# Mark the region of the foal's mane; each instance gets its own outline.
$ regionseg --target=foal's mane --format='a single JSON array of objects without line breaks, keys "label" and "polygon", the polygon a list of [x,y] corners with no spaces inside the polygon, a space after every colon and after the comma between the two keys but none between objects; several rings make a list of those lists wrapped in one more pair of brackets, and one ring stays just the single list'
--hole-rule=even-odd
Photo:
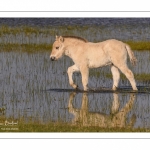
[{"label": "foal's mane", "polygon": [[86,43],[89,42],[85,39],[77,36],[63,36],[63,38],[71,38],[76,39],[82,41]]}]

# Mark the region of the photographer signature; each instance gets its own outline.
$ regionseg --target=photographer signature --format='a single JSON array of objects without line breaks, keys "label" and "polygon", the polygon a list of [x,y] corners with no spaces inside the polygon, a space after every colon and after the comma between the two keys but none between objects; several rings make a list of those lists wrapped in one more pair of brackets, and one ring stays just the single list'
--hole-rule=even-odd
[{"label": "photographer signature", "polygon": [[18,120],[17,122],[11,121],[13,122],[10,122],[6,120],[5,119],[4,123],[0,123],[0,127],[2,125],[8,126],[9,125],[18,125]]}]

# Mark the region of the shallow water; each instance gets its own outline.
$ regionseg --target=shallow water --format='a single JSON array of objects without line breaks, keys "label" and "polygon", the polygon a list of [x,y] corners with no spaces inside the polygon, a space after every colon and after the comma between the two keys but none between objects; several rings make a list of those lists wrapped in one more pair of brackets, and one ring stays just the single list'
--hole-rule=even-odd
[{"label": "shallow water", "polygon": [[[121,79],[120,84],[121,91],[114,93],[111,91],[112,79],[106,77],[106,73],[110,73],[110,68],[108,67],[91,70],[92,73],[89,78],[89,87],[99,89],[99,91],[84,93],[81,91],[73,91],[68,82],[68,77],[66,71],[69,66],[73,65],[73,62],[68,57],[64,57],[58,61],[52,63],[49,58],[49,52],[38,53],[6,52],[0,52],[0,84],[1,82],[0,91],[0,118],[19,120],[22,119],[26,122],[32,121],[33,122],[37,122],[41,124],[45,124],[51,122],[66,122],[71,124],[87,126],[114,127],[114,126],[125,127],[125,128],[130,127],[137,128],[137,127],[150,129],[150,99],[149,92],[150,94],[149,82],[136,81],[140,92],[136,93],[132,93],[130,84],[126,79]],[[139,61],[136,67],[129,66],[134,73],[139,74],[144,73],[150,74],[150,68],[148,67],[150,59],[150,51],[136,52],[134,53]],[[82,90],[81,77],[80,73],[76,73],[73,77],[75,81]],[[96,76],[97,72],[100,72],[100,76]],[[100,88],[106,88],[104,91]]]}]

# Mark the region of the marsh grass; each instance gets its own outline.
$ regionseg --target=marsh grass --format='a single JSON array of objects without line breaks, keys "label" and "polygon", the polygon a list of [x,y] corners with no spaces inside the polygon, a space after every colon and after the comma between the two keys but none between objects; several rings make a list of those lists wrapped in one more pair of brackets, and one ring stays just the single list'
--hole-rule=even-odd
[{"label": "marsh grass", "polygon": [[147,74],[143,73],[141,74],[135,74],[135,79],[141,81],[150,81],[150,74]]},{"label": "marsh grass", "polygon": [[48,51],[50,52],[52,48],[52,45],[48,44],[0,44],[0,48],[1,46],[0,52],[27,52],[31,53],[42,52]]},{"label": "marsh grass", "polygon": [[[69,26],[57,26],[37,27],[26,26],[14,27],[6,26],[2,25],[4,26],[0,26],[0,43],[2,47],[3,43],[5,48],[4,51],[10,49],[14,50],[15,48],[13,47],[18,46],[23,47],[23,49],[29,49],[29,52],[32,48],[34,44],[35,48],[40,49],[41,46],[44,47],[43,50],[47,50],[47,44],[49,48],[50,47],[51,47],[55,39],[56,34],[57,35],[70,35],[79,36],[84,38],[91,42],[98,42],[114,38],[122,41],[130,45],[133,50],[150,50],[150,44],[149,40],[142,38],[138,40],[129,38],[123,38],[131,35],[137,37],[140,33],[139,37],[142,34],[137,31],[131,31],[134,33],[128,33],[128,27],[125,31],[124,29],[126,28],[120,26],[120,30],[114,28],[113,30],[110,28],[101,27],[95,26],[79,26],[75,25]],[[128,34],[126,36],[122,36],[125,35],[122,33],[124,33]],[[112,31],[116,30],[116,32]],[[144,32],[146,31],[142,31],[140,32]],[[136,32],[136,36],[134,35]]]},{"label": "marsh grass", "polygon": [[148,41],[125,41],[125,44],[126,42],[129,46],[130,44],[131,49],[134,50],[139,50],[137,51],[146,50],[150,50],[150,42]]},{"label": "marsh grass", "polygon": [[[2,127],[0,128],[5,128],[5,130],[0,130],[0,132],[83,132],[81,133],[86,132],[150,132],[150,130],[149,129],[139,128],[117,128],[119,127],[113,128],[103,128],[96,126],[79,126],[71,125],[67,123],[50,123],[46,124],[32,123],[26,123],[20,122],[18,126],[12,126]],[[14,129],[16,128],[17,130]]]},{"label": "marsh grass", "polygon": [[49,31],[47,31],[43,30],[37,27],[24,26],[16,27],[12,27],[4,25],[0,26],[0,36],[4,35],[5,34],[14,34],[15,35],[19,33],[23,33],[23,32],[27,35],[34,34],[32,33],[37,34],[41,33],[41,31],[45,33]]},{"label": "marsh grass", "polygon": [[[32,43],[28,44],[10,43],[0,43],[0,48],[1,46],[0,52],[10,52],[14,51],[18,52],[16,51],[21,52],[42,52],[49,51],[49,53],[52,49],[52,45],[51,43],[47,44],[46,43],[44,44],[37,44],[33,43],[32,45]],[[144,50],[150,50],[150,43],[148,42],[125,42],[130,45],[133,50],[141,51]]]},{"label": "marsh grass", "polygon": [[[100,76],[106,76],[104,77],[112,79],[112,74],[111,73],[107,73],[101,72],[103,73],[96,71],[98,72],[94,71],[91,71],[89,75],[92,77],[92,76],[98,78],[102,77]],[[135,79],[139,81],[150,81],[150,74],[142,73],[140,74],[134,74]],[[127,79],[125,75],[121,73],[120,75],[120,79],[125,80]]]},{"label": "marsh grass", "polygon": [[29,36],[33,34],[36,35],[44,34],[45,35],[50,35],[54,37],[55,40],[56,33],[57,34],[62,35],[66,35],[79,34],[79,32],[81,36],[80,30],[84,32],[89,29],[88,27],[84,26],[80,26],[80,28],[77,26],[50,26],[44,27],[40,28],[42,27],[36,27],[26,26],[14,27],[6,26],[2,25],[4,26],[0,26],[0,36],[12,34],[10,35],[16,35],[21,33],[25,33],[26,36]]}]

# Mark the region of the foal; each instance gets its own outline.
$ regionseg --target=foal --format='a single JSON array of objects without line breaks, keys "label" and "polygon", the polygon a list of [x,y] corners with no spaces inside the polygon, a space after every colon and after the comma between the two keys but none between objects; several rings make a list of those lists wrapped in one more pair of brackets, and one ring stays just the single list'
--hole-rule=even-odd
[{"label": "foal", "polygon": [[72,75],[75,72],[79,72],[80,70],[82,77],[82,82],[84,90],[85,91],[89,90],[88,89],[88,84],[89,68],[96,68],[111,65],[111,70],[113,77],[113,85],[111,89],[116,90],[118,86],[120,78],[120,73],[118,69],[120,69],[122,73],[124,73],[127,78],[130,82],[133,89],[133,90],[137,91],[139,89],[137,89],[133,73],[132,72],[128,67],[127,64],[127,54],[129,55],[131,63],[135,65],[137,60],[136,59],[132,51],[128,45],[127,44],[120,41],[114,39],[108,40],[102,42],[96,43],[89,42],[83,38],[71,36],[56,36],[56,40],[53,44],[52,51],[50,57],[52,61],[57,60],[63,56],[63,55],[67,55],[68,56],[72,59],[75,64],[73,66],[69,67],[67,73],[68,71],[69,82],[71,86],[75,89],[79,87],[73,82]]}]

